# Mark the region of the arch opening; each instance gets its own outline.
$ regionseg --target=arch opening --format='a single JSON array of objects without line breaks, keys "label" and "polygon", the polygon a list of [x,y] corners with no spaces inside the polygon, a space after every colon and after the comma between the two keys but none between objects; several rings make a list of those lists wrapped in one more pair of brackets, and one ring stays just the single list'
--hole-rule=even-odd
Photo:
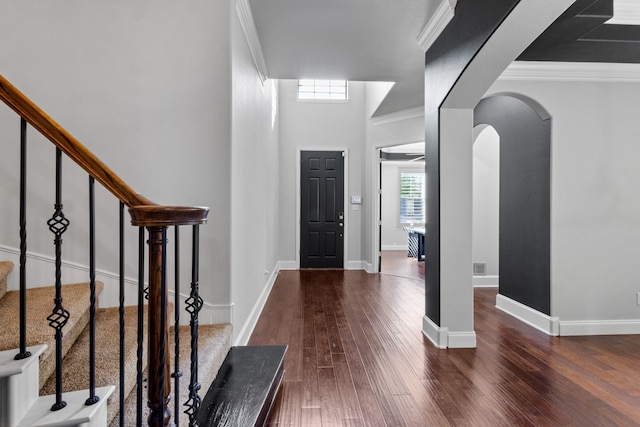
[{"label": "arch opening", "polygon": [[538,103],[525,96],[509,94],[498,94],[482,99],[474,110],[474,125],[489,125],[495,129],[500,138],[499,151],[499,253],[498,260],[499,292],[498,299],[503,298],[515,301],[548,316],[550,312],[551,279],[550,275],[551,253],[551,212],[550,208],[551,190],[551,117]]}]

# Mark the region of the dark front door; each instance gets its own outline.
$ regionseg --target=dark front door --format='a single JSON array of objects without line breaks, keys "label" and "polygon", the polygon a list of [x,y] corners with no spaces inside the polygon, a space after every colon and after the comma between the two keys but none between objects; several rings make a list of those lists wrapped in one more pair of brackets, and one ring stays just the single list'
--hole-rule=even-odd
[{"label": "dark front door", "polygon": [[342,151],[302,151],[301,156],[301,215],[300,268],[343,268],[344,244],[344,160]]}]

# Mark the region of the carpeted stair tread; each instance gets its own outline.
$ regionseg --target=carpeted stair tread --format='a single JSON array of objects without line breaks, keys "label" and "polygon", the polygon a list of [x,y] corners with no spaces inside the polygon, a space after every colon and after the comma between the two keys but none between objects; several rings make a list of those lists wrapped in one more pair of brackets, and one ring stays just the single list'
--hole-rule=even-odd
[{"label": "carpeted stair tread", "polygon": [[[55,333],[48,323],[47,317],[51,314],[54,304],[55,290],[53,286],[27,289],[27,346],[42,344],[47,344],[47,348],[40,358],[40,386],[42,387],[55,369]],[[64,285],[62,289],[63,307],[70,312],[70,316],[63,330],[63,356],[68,351],[87,324],[89,318],[88,311],[90,296],[90,291],[87,282],[77,284]],[[0,302],[0,350],[19,349],[19,291],[11,291],[6,293]],[[97,281],[96,288],[98,293],[102,290],[103,284]]]},{"label": "carpeted stair tread", "polygon": [[[107,410],[108,423],[119,412],[119,381],[120,339],[119,307],[98,309],[96,316],[96,387],[114,385],[116,390],[109,399]],[[87,325],[65,357],[63,367],[63,392],[80,390],[89,388],[89,347],[90,331]],[[137,306],[126,306],[125,311],[125,396],[135,387],[136,379],[137,353]],[[42,395],[55,394],[55,374],[46,383],[41,391]],[[146,352],[147,343],[146,308],[145,305],[145,318],[143,348],[145,354],[142,359],[143,370],[147,363]]]},{"label": "carpeted stair tread", "polygon": [[4,296],[7,291],[7,277],[13,269],[14,265],[11,261],[2,261],[0,264],[0,300]]},{"label": "carpeted stair tread", "polygon": [[[201,388],[199,395],[202,399],[209,386],[214,380],[219,369],[222,364],[231,345],[232,327],[228,324],[215,324],[213,325],[200,325],[198,336],[198,354],[199,358],[198,369],[198,378]],[[180,426],[188,426],[188,416],[183,413],[184,409],[183,405],[188,397],[188,388],[190,376],[190,326],[180,326],[180,369],[182,373],[180,380],[180,402],[181,406],[180,417]],[[136,393],[135,388],[126,400],[125,405],[125,426],[136,425]],[[174,372],[174,335],[173,328],[171,328],[170,339],[170,355],[171,371]],[[143,420],[145,424],[148,416],[148,412],[145,387],[145,397],[143,401]],[[170,404],[173,422],[175,422],[175,407],[174,398],[172,393]],[[111,422],[110,427],[118,427],[118,416]],[[172,377],[171,382],[172,391],[174,383]]]}]

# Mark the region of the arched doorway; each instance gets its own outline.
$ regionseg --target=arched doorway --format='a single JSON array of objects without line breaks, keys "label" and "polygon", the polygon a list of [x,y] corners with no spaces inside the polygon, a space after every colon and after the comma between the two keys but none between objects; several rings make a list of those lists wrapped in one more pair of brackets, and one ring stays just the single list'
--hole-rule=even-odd
[{"label": "arched doorway", "polygon": [[499,288],[498,303],[514,301],[549,316],[550,312],[550,244],[551,139],[551,119],[548,113],[532,99],[514,94],[498,94],[482,99],[474,110],[474,126],[483,124],[492,126],[500,137],[499,251]]},{"label": "arched doorway", "polygon": [[500,136],[492,126],[482,124],[474,127],[473,140],[473,191],[472,214],[472,235],[473,287],[497,287],[499,276],[499,184],[500,158],[499,154],[500,142]]}]

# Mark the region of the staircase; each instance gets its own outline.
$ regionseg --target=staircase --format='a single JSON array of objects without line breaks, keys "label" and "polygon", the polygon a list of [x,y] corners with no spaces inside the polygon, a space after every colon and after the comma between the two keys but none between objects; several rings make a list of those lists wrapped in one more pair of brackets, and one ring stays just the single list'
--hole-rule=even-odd
[{"label": "staircase", "polygon": [[[235,347],[230,350],[231,325],[199,325],[198,315],[204,303],[199,293],[199,227],[207,223],[208,207],[159,206],[135,192],[70,134],[0,75],[0,100],[20,117],[19,158],[2,167],[19,183],[18,201],[12,201],[19,213],[19,268],[17,289],[7,289],[7,278],[13,269],[13,262],[0,261],[0,427],[75,427],[201,425],[256,426],[265,424],[283,375],[284,346],[269,348]],[[27,210],[27,131],[30,126],[55,145],[54,199],[53,213],[46,223],[45,233],[53,233],[55,249],[53,287],[30,288],[26,272],[27,250]],[[63,236],[70,223],[63,210],[63,155],[87,173],[89,186],[88,215],[88,242],[64,244],[81,244],[89,254],[88,283],[62,284]],[[100,296],[106,286],[96,280],[96,220],[95,187],[97,183],[107,190],[120,205],[119,223],[111,229],[119,231],[119,260],[118,287],[111,286],[106,301],[119,301],[117,308],[99,308]],[[125,207],[138,234],[138,277],[136,302],[125,301],[125,253],[136,253],[125,249]],[[173,252],[174,294],[181,297],[180,255],[184,251],[191,260],[190,292],[175,318],[187,319],[189,326],[171,325],[173,307],[170,302],[167,255]],[[180,250],[179,228],[191,227],[191,252]],[[173,229],[172,251],[168,247],[168,230]],[[205,409],[201,398],[206,392]],[[44,231],[36,227],[36,234]]]},{"label": "staircase", "polygon": [[[51,310],[54,293],[53,287],[32,288],[27,290],[28,298],[28,347],[39,353],[39,362],[25,368],[16,368],[20,363],[13,360],[18,348],[17,291],[7,291],[7,277],[13,269],[13,262],[0,262],[0,324],[4,326],[0,330],[0,426],[8,427],[68,425],[119,426],[120,401],[118,393],[120,377],[119,366],[119,308],[98,309],[96,318],[96,351],[97,357],[96,382],[102,402],[90,407],[83,405],[90,394],[87,389],[89,372],[87,368],[89,341],[88,321],[89,292],[87,283],[64,285],[62,291],[66,306],[72,314],[64,330],[64,346],[63,395],[69,406],[57,412],[49,411],[53,401],[49,395],[55,394],[54,352],[53,333],[46,318]],[[212,383],[230,347],[231,326],[227,324],[200,326],[199,340],[201,383],[205,389]],[[124,426],[136,425],[136,371],[137,307],[129,306],[125,308],[125,381]],[[180,370],[183,378],[189,379],[189,345],[182,345]],[[20,392],[15,386],[29,381],[28,376],[36,384],[33,389]],[[183,326],[178,329],[183,340],[188,343],[190,328]],[[16,402],[11,402],[12,395],[21,396],[19,401],[28,402],[16,409]],[[187,380],[180,381],[181,396],[187,396]],[[148,414],[144,395],[142,419],[145,425]],[[181,415],[179,425],[188,425],[188,417]],[[142,357],[143,367],[146,367],[146,357]]]}]

